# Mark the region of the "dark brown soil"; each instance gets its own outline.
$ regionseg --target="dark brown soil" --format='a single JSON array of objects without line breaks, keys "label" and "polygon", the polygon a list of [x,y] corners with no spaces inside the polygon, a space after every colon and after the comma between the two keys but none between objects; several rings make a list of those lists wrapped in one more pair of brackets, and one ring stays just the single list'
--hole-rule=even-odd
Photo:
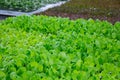
[{"label": "dark brown soil", "polygon": [[0,20],[3,20],[11,16],[1,15],[0,16]]},{"label": "dark brown soil", "polygon": [[86,18],[84,19],[94,18],[92,19],[108,20],[110,22],[115,23],[116,21],[120,21],[120,0],[72,0],[68,2],[67,3],[62,5],[63,6],[53,8],[46,11],[42,13],[38,13],[37,15],[41,15],[39,14],[51,16],[65,17],[69,17],[71,19]]}]

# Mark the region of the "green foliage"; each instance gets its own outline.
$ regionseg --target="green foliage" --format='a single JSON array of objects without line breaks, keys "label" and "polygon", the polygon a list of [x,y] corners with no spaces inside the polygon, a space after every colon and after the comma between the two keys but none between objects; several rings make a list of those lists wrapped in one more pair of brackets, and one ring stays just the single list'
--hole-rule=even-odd
[{"label": "green foliage", "polygon": [[0,0],[0,9],[5,9],[9,10],[7,9],[11,10],[22,11],[27,12],[35,10],[41,7],[41,6],[45,6],[46,4],[55,3],[59,1],[63,1],[61,0]]},{"label": "green foliage", "polygon": [[119,36],[120,30],[120,22],[117,22],[113,25],[110,23],[106,21],[101,21],[97,20],[95,21],[91,19],[87,20],[82,19],[74,20],[70,20],[67,18],[60,18],[44,16],[40,15],[42,16],[20,16],[11,18],[7,18],[6,20],[0,22],[0,80],[55,80],[119,80],[120,78],[120,34]]}]

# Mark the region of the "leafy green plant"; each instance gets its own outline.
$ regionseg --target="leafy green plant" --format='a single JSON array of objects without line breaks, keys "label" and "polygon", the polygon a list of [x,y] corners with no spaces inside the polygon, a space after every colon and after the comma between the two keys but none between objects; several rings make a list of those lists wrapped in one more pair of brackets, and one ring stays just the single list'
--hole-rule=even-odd
[{"label": "leafy green plant", "polygon": [[0,22],[0,79],[3,80],[39,80],[37,79],[46,80],[72,80],[70,79],[77,80],[75,79],[82,80],[101,80],[99,79],[108,80],[119,80],[120,78],[120,44],[120,35],[118,34],[120,31],[120,22],[117,22],[113,25],[110,23],[106,21],[94,20],[90,19],[88,20],[82,19],[74,20],[70,20],[67,18],[60,18],[44,16],[40,15],[42,16],[20,16],[11,18],[7,18],[6,20]]},{"label": "leafy green plant", "polygon": [[9,10],[22,11],[27,12],[35,10],[41,7],[47,5],[45,4],[55,3],[59,1],[62,1],[60,0],[0,0],[0,9],[5,9]]}]

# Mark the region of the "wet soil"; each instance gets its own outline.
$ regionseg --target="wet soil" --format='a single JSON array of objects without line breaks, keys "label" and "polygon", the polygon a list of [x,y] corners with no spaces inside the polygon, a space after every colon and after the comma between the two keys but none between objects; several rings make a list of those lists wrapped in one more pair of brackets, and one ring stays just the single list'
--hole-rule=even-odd
[{"label": "wet soil", "polygon": [[9,17],[9,16],[4,15],[0,15],[0,20],[3,20]]},{"label": "wet soil", "polygon": [[85,18],[86,19],[92,18],[95,19],[106,20],[110,22],[115,23],[116,21],[120,21],[120,0],[101,0],[103,1],[99,0],[72,0],[68,2],[67,3],[62,5],[63,6],[53,8],[46,11],[42,13],[37,13],[37,15],[42,15],[40,14],[45,15],[52,16],[65,17],[69,17],[71,19]]}]

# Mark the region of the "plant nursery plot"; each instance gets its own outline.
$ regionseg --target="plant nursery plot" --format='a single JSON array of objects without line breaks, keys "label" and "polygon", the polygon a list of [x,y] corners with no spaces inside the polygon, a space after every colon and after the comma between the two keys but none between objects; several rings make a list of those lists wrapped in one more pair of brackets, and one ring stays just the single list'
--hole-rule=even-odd
[{"label": "plant nursery plot", "polygon": [[119,80],[120,78],[120,22],[117,22],[113,25],[110,23],[106,21],[94,20],[91,19],[87,20],[84,19],[70,20],[67,18],[61,18],[44,16],[40,15],[42,16],[20,16],[11,18],[7,18],[6,20],[0,22],[0,80]]},{"label": "plant nursery plot", "polygon": [[[70,1],[62,5],[63,6],[56,7],[49,9],[48,10],[43,12],[42,14],[45,15],[50,16],[54,16],[69,17],[70,19],[74,19],[83,18],[87,19],[91,18],[94,19],[107,20],[113,23],[117,22],[115,21],[120,21],[120,0],[101,0],[103,1],[99,0],[70,0]],[[37,13],[38,15],[42,13]]]},{"label": "plant nursery plot", "polygon": [[64,0],[0,0],[0,9],[5,10],[3,9],[8,10],[19,11],[28,12],[36,10],[41,7],[45,6],[47,4],[55,3],[61,1],[66,1]]}]

